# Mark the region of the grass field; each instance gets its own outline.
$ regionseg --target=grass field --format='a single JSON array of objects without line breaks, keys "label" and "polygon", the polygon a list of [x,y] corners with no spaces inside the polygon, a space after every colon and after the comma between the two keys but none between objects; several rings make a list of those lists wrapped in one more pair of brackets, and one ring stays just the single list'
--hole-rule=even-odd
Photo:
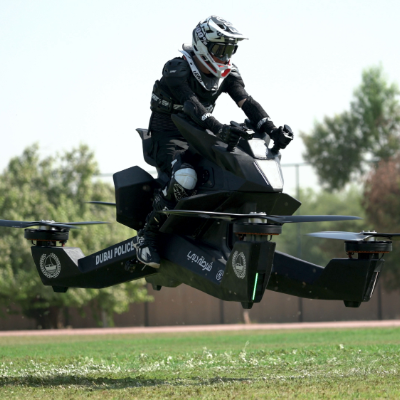
[{"label": "grass field", "polygon": [[227,332],[134,335],[33,337],[0,337],[0,398],[76,399],[80,398],[113,399],[181,398],[256,399],[266,398],[271,399],[294,398],[304,399],[321,398],[363,398],[367,399],[382,398],[400,399],[400,328],[369,329]]}]

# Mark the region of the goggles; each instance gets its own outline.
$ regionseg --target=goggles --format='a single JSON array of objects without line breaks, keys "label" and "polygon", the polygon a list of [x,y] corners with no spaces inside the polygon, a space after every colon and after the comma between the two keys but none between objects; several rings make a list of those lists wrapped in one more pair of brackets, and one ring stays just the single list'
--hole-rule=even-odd
[{"label": "goggles", "polygon": [[237,44],[221,43],[209,42],[207,46],[208,51],[214,56],[219,59],[225,62],[229,60],[233,54],[235,54],[237,50],[238,46]]}]

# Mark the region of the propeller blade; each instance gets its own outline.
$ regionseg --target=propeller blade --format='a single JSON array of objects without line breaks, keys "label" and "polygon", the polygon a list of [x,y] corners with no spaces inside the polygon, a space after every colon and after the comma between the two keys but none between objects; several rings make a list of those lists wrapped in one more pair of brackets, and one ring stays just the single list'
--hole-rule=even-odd
[{"label": "propeller blade", "polygon": [[165,214],[193,217],[209,218],[220,219],[230,221],[242,218],[258,218],[272,221],[281,224],[288,223],[311,222],[333,221],[356,220],[361,218],[354,216],[327,215],[311,216],[300,215],[296,216],[286,216],[268,215],[264,213],[250,213],[246,214],[230,213],[217,212],[193,210],[166,210],[164,211],[159,211]]},{"label": "propeller blade", "polygon": [[35,223],[29,226],[47,226],[60,228],[69,229],[80,229],[78,228],[64,223],[52,222],[40,221],[42,222]]},{"label": "propeller blade", "polygon": [[0,226],[6,227],[19,228],[26,228],[38,226],[45,226],[61,228],[68,229],[79,229],[77,225],[85,225],[104,224],[108,224],[108,222],[95,221],[71,222],[72,223],[66,222],[68,223],[49,221],[22,221],[4,220],[0,220]]},{"label": "propeller blade", "polygon": [[94,204],[100,205],[111,206],[116,206],[116,203],[107,202],[97,201],[89,201],[85,203]]},{"label": "propeller blade", "polygon": [[327,231],[323,232],[319,232],[306,234],[310,236],[323,238],[343,240],[351,240],[358,241],[367,239],[372,237],[381,238],[385,238],[391,240],[400,240],[400,233],[390,233],[368,232],[360,232],[360,233],[340,231]]},{"label": "propeller blade", "polygon": [[57,223],[49,221],[22,221],[4,220],[0,220],[0,226],[6,227],[21,228],[27,228],[37,226],[53,226],[61,228],[72,229],[77,229],[73,226],[61,223]]},{"label": "propeller blade", "polygon": [[371,236],[380,238],[378,237],[386,238],[390,240],[400,240],[400,233],[382,233],[370,232]]},{"label": "propeller blade", "polygon": [[352,241],[350,240],[357,241],[364,240],[373,236],[372,234],[368,233],[362,233],[364,232],[359,233],[340,231],[325,231],[321,232],[309,233],[307,235],[309,236],[322,238],[333,239],[341,240],[348,241],[346,240]]},{"label": "propeller blade", "polygon": [[0,220],[0,226],[6,227],[21,228],[26,228],[32,226],[36,226],[31,224],[40,224],[40,222],[34,222],[36,221],[28,222],[22,221],[4,220]]},{"label": "propeller blade", "polygon": [[169,215],[174,215],[192,217],[209,218],[226,220],[231,221],[242,218],[254,218],[271,219],[265,213],[249,214],[228,213],[218,212],[205,211],[193,210],[163,210],[159,212]]},{"label": "propeller blade", "polygon": [[310,216],[306,215],[298,215],[296,216],[272,216],[268,218],[276,222],[283,223],[290,223],[313,222],[336,221],[354,220],[358,220],[362,218],[354,216],[328,215],[314,215]]},{"label": "propeller blade", "polygon": [[208,218],[219,219],[230,221],[233,219],[230,214],[213,212],[204,211],[188,210],[162,210],[158,212],[160,212],[169,215],[185,216],[190,217],[196,217],[210,219]]},{"label": "propeller blade", "polygon": [[80,222],[75,222],[57,223],[58,224],[64,224],[72,226],[83,225],[91,225],[104,224],[108,224],[111,222],[95,221],[84,221]]}]

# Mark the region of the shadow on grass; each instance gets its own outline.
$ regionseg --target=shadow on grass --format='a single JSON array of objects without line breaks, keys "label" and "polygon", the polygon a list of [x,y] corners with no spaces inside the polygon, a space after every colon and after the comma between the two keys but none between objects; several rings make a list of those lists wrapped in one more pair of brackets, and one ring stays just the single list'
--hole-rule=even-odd
[{"label": "shadow on grass", "polygon": [[254,378],[237,378],[217,377],[209,378],[193,377],[169,379],[150,379],[137,376],[133,378],[108,378],[104,377],[100,378],[94,378],[70,376],[65,376],[61,377],[56,377],[36,378],[31,377],[21,378],[0,378],[0,386],[12,386],[45,387],[69,386],[72,385],[94,390],[99,389],[101,390],[105,388],[112,389],[121,389],[139,387],[156,387],[165,385],[172,386],[198,386],[211,385],[221,383],[233,383],[254,381]]}]

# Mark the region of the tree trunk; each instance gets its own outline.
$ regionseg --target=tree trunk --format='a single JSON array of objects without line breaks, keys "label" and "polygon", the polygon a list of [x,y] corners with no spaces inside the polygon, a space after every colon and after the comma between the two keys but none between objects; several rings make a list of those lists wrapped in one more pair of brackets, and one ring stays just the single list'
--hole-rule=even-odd
[{"label": "tree trunk", "polygon": [[243,319],[245,324],[251,324],[251,322],[249,314],[249,310],[243,310]]},{"label": "tree trunk", "polygon": [[109,320],[107,312],[105,310],[101,310],[101,314],[102,324],[103,328],[105,328],[109,326]]},{"label": "tree trunk", "polygon": [[56,306],[52,306],[48,308],[34,308],[27,310],[24,314],[26,317],[35,319],[37,329],[59,329],[64,327],[63,318],[62,308]]},{"label": "tree trunk", "polygon": [[50,306],[49,308],[49,312],[48,317],[49,315],[50,325],[51,329],[60,329],[64,327],[62,308],[57,306]]}]

